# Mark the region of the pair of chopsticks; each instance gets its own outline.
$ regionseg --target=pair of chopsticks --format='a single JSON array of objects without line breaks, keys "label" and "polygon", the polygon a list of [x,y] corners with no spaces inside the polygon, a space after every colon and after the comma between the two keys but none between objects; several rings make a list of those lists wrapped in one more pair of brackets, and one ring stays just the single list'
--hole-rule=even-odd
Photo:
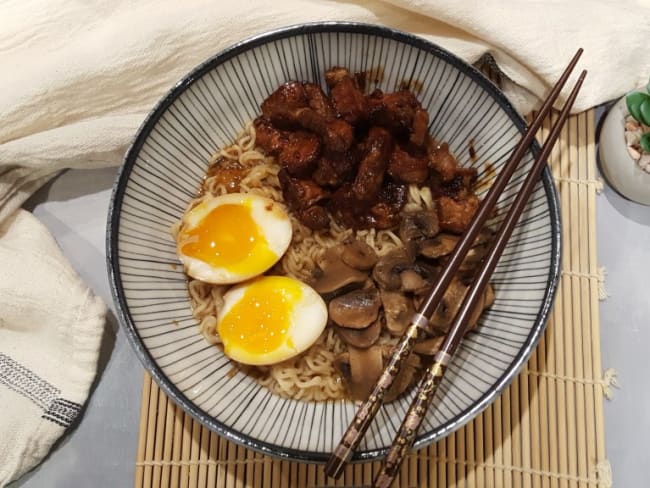
[{"label": "pair of chopsticks", "polygon": [[[448,286],[492,211],[498,199],[533,140],[535,135],[569,77],[583,51],[579,49],[541,107],[536,117],[506,163],[478,209],[470,225],[459,241],[433,287],[414,316],[409,326],[397,344],[394,353],[367,400],[363,403],[325,467],[326,475],[338,479],[360,442],[383,402],[383,398],[418,339],[424,335],[431,315],[435,312]],[[473,310],[477,305],[519,218],[546,164],[546,160],[552,149],[568,116],[586,75],[586,71],[582,71],[562,109],[560,115],[499,229],[490,245],[481,267],[477,272],[447,335],[433,362],[421,380],[416,394],[377,476],[373,485],[378,488],[388,488],[396,476],[403,459],[415,440],[420,425],[425,416],[431,401],[449,363],[460,343]]]}]

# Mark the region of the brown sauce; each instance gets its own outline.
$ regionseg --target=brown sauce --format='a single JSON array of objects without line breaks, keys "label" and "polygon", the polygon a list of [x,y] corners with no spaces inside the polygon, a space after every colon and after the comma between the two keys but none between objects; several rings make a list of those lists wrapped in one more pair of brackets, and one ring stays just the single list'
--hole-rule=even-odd
[{"label": "brown sauce", "polygon": [[204,178],[204,184],[207,179],[215,178],[218,185],[224,185],[228,193],[234,193],[239,191],[241,181],[246,175],[248,170],[242,167],[239,163],[230,161],[221,158],[209,167]]},{"label": "brown sauce", "polygon": [[400,83],[399,88],[401,90],[408,90],[419,95],[422,93],[424,85],[422,81],[415,79],[409,80],[404,80]]},{"label": "brown sauce", "polygon": [[468,147],[469,154],[471,161],[475,163],[477,160],[477,155],[476,150],[474,146],[475,142],[473,138],[469,140]]},{"label": "brown sauce", "polygon": [[479,180],[475,186],[475,193],[481,193],[490,189],[496,177],[497,172],[492,163],[488,162],[485,165],[484,173]]},{"label": "brown sauce", "polygon": [[354,76],[361,90],[365,91],[369,83],[379,84],[383,80],[385,76],[384,69],[382,66],[378,66],[369,69],[365,71],[355,73]]}]

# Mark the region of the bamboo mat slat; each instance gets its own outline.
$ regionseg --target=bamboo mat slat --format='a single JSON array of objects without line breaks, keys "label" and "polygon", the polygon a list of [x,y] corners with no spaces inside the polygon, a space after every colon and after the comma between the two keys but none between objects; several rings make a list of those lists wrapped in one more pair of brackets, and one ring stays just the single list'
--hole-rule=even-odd
[{"label": "bamboo mat slat", "polygon": [[[563,251],[560,285],[545,334],[523,370],[506,391],[477,418],[445,439],[410,454],[394,486],[404,488],[437,486],[455,488],[602,488],[611,486],[611,475],[605,455],[603,399],[608,386],[601,369],[598,299],[602,294],[602,274],[596,261],[595,197],[600,185],[595,172],[594,110],[571,116],[549,161],[559,192],[562,215]],[[339,481],[325,478],[322,466],[276,460],[233,444],[204,428],[170,401],[149,376],[145,374],[135,477],[136,488],[289,487],[354,487],[369,486],[379,463],[349,465]],[[548,135],[550,124],[548,119],[538,137],[542,140]]]}]

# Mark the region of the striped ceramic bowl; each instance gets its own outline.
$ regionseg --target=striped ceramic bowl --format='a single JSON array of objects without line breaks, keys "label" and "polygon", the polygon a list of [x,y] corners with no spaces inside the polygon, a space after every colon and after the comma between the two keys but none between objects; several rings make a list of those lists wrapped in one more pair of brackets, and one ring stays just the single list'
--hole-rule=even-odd
[{"label": "striped ceramic bowl", "polygon": [[[504,163],[526,125],[497,88],[473,68],[441,48],[414,36],[377,26],[343,23],[320,23],[282,29],[244,41],[207,60],[174,86],[150,113],[127,154],[115,186],[109,214],[107,248],[109,274],[120,321],[141,361],[164,391],[183,408],[209,428],[235,442],[265,453],[291,459],[318,462],[326,460],[355,413],[355,404],[349,401],[307,402],[279,398],[239,371],[231,378],[229,361],[217,348],[204,342],[190,308],[185,280],[169,229],[178,220],[198,187],[212,153],[231,142],[247,121],[256,117],[261,102],[281,83],[294,79],[324,84],[323,72],[336,64],[354,71],[384,70],[380,81],[370,80],[366,89],[394,90],[404,82],[420,81],[419,99],[431,115],[430,132],[439,140],[445,140],[462,165],[477,167],[480,181],[487,182]],[[543,331],[558,279],[560,235],[557,199],[549,171],[545,172],[492,278],[497,301],[481,318],[478,332],[467,336],[448,370],[414,446],[421,447],[452,432],[473,418],[495,399],[523,366]],[[386,451],[414,393],[383,407],[360,447],[355,460],[375,459]],[[501,198],[501,208],[508,203],[533,160],[530,152]],[[477,157],[469,157],[468,141],[472,141]]]}]

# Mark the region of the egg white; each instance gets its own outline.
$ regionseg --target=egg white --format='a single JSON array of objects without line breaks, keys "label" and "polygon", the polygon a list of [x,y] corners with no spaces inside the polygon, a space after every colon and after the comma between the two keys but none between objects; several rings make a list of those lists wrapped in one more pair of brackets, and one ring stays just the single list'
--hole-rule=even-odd
[{"label": "egg white", "polygon": [[[303,352],[316,342],[325,328],[328,316],[327,307],[320,295],[312,288],[306,284],[297,280],[293,280],[299,285],[302,295],[299,301],[294,304],[293,309],[290,313],[289,324],[286,335],[290,340],[293,347],[287,344],[286,340],[276,349],[263,353],[258,354],[249,352],[236,341],[229,341],[222,336],[222,340],[230,358],[240,363],[252,365],[271,365],[289,359]],[[232,287],[223,297],[224,303],[217,317],[217,329],[223,319],[229,312],[243,297],[252,282],[248,282]]]},{"label": "egg white", "polygon": [[[253,194],[233,193],[214,197],[207,197],[201,203],[184,214],[182,218],[181,233],[178,240],[177,253],[188,275],[204,282],[215,284],[229,284],[238,283],[254,277],[264,272],[273,266],[282,256],[286,251],[292,239],[292,227],[290,218],[282,205],[268,198]],[[270,251],[276,255],[276,260],[248,273],[236,272],[225,267],[216,267],[206,262],[191,256],[186,255],[181,251],[182,233],[197,228],[210,212],[216,208],[224,204],[244,205],[249,204],[252,218],[260,229],[260,233],[265,237]]]}]

